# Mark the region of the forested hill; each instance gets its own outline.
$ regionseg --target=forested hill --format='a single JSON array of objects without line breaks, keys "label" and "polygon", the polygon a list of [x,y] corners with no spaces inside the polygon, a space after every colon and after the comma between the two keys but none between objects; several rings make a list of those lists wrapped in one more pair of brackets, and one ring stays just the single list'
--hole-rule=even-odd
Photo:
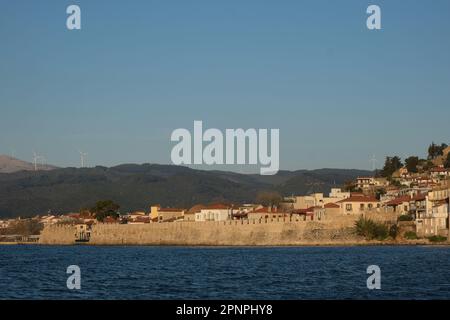
[{"label": "forested hill", "polygon": [[141,165],[129,164],[108,168],[104,167],[86,168],[65,168],[48,171],[24,171],[0,174],[0,217],[30,216],[50,212],[57,214],[77,211],[81,208],[91,206],[98,200],[111,199],[121,204],[121,212],[140,210],[148,211],[149,205],[157,203],[166,206],[187,208],[198,203],[204,204],[221,201],[236,203],[246,203],[254,201],[258,191],[277,191],[284,195],[301,194],[316,192],[329,192],[331,187],[338,186],[361,175],[367,175],[371,172],[358,170],[331,169],[288,171],[280,171],[276,176],[247,175],[230,172],[196,170],[180,166],[145,164]]}]

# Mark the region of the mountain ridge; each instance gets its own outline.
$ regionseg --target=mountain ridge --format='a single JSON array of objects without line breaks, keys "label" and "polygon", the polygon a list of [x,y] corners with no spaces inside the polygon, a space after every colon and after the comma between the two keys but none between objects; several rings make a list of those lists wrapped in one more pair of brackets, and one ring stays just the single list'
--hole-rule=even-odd
[{"label": "mountain ridge", "polygon": [[276,191],[286,196],[293,194],[303,194],[313,192],[328,192],[331,187],[340,185],[359,176],[371,174],[371,171],[347,169],[329,169],[282,171],[274,176],[264,176],[223,171],[198,170],[182,166],[154,164],[124,164],[112,167],[72,168],[61,168],[45,171],[20,171],[12,173],[0,173],[0,217],[31,216],[50,212],[57,214],[76,212],[82,208],[91,206],[98,200],[110,199],[120,203],[122,212],[138,210],[148,211],[151,204],[159,203],[164,206],[182,207],[187,208],[200,203],[224,202],[243,203],[253,202],[260,191]]},{"label": "mountain ridge", "polygon": [[[22,171],[34,171],[36,166],[32,163],[25,161],[6,155],[0,155],[0,173],[12,173]],[[42,164],[38,163],[37,166],[38,170],[43,170],[47,171],[56,169],[58,167],[52,165]]]}]

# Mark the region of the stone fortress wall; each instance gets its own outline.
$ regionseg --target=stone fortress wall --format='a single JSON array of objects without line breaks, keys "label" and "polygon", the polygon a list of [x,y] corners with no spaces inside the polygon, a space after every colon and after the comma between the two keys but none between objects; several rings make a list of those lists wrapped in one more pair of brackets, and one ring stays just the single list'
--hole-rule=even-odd
[{"label": "stone fortress wall", "polygon": [[[363,239],[354,234],[354,225],[359,216],[336,216],[316,220],[309,218],[296,220],[287,218],[260,220],[236,220],[221,222],[182,222],[139,224],[97,224],[92,227],[90,241],[86,244],[93,245],[171,245],[194,246],[273,246],[306,245],[339,245],[365,243]],[[74,244],[76,229],[72,226],[48,226],[43,231],[40,238],[40,244]],[[366,217],[390,223],[396,220],[396,216],[377,213],[368,213]]]}]

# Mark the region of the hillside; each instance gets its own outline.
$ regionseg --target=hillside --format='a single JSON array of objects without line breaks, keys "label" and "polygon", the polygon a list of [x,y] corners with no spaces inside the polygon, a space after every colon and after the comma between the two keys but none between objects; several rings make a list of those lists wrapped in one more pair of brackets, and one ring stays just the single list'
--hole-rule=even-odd
[{"label": "hillside", "polygon": [[[24,161],[8,156],[4,155],[0,155],[0,173],[12,173],[20,171],[35,171],[34,164]],[[38,164],[38,170],[52,170],[56,168],[55,166]]]},{"label": "hillside", "polygon": [[122,205],[121,212],[133,210],[148,210],[149,205],[158,203],[164,206],[183,207],[187,208],[198,203],[209,203],[219,201],[226,201],[236,203],[252,202],[261,190],[275,190],[287,195],[311,192],[327,192],[335,185],[339,185],[360,175],[368,175],[368,171],[331,169],[290,171],[281,171],[275,176],[248,175],[219,171],[202,171],[179,166],[146,164],[140,165],[129,164],[108,168],[104,167],[86,168],[67,168],[48,171],[23,171],[0,175],[0,217],[28,216],[47,213],[50,209],[52,213],[64,213],[76,211],[83,207],[90,206],[98,200],[111,199]]}]

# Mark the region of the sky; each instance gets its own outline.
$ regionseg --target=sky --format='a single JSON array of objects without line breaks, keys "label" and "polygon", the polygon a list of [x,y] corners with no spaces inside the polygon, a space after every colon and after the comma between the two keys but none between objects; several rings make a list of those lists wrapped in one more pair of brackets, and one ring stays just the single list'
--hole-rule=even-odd
[{"label": "sky", "polygon": [[[372,169],[370,160],[374,154],[380,168],[386,155],[425,156],[427,147],[432,141],[450,143],[450,0],[427,1],[297,0],[208,0],[126,1],[0,0],[0,154],[8,154],[31,162],[33,150],[44,156],[47,162],[59,166],[80,166],[79,150],[86,152],[88,166],[109,166],[125,163],[171,163],[170,154],[174,144],[169,137],[176,128],[193,129],[193,120],[202,120],[205,128],[280,128],[280,169],[352,168]],[[367,7],[372,4],[380,5],[382,15],[382,30],[367,30]],[[81,30],[68,30],[66,9],[71,3],[81,7]],[[246,170],[227,166],[226,170]]]}]

